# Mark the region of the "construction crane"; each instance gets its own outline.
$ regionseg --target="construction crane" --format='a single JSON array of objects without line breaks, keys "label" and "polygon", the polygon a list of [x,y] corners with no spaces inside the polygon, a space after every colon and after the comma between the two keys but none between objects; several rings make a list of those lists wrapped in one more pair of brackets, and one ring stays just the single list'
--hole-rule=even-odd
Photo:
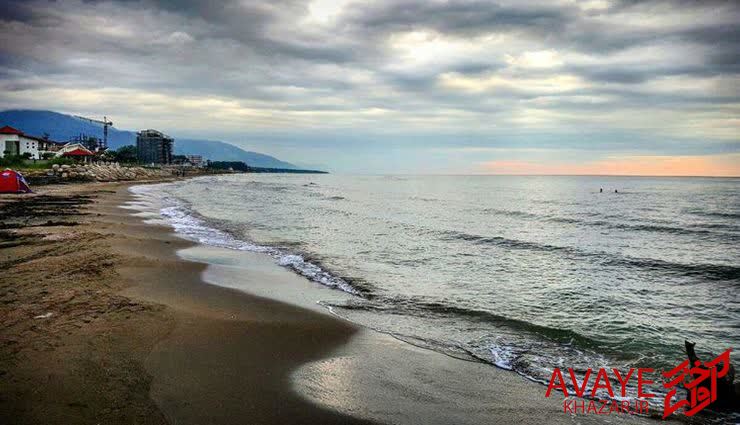
[{"label": "construction crane", "polygon": [[107,148],[108,128],[109,126],[113,126],[112,122],[107,120],[107,117],[104,116],[102,121],[81,116],[74,116],[77,118],[82,119],[90,122],[99,124],[103,125],[103,141],[100,148],[105,149]]}]

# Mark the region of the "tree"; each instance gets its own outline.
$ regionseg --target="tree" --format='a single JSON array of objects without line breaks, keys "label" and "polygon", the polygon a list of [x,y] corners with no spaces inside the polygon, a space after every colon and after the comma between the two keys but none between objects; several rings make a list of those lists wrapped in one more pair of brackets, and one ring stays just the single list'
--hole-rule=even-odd
[{"label": "tree", "polygon": [[116,160],[121,163],[137,163],[137,150],[136,146],[132,145],[126,145],[118,149],[115,154]]},{"label": "tree", "polygon": [[242,161],[212,161],[209,163],[209,167],[214,169],[225,170],[232,169],[232,170],[248,172],[251,170],[247,164]]}]

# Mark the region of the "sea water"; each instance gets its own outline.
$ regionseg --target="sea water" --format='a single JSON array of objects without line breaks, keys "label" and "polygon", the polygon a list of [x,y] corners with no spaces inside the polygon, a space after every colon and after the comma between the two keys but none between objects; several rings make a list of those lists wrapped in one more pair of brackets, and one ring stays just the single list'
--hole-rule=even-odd
[{"label": "sea water", "polygon": [[[547,382],[554,367],[573,368],[582,376],[585,369],[602,367],[671,369],[684,359],[684,340],[694,341],[702,358],[740,347],[740,179],[516,176],[369,176],[265,174],[236,174],[207,177],[135,189],[141,194],[164,198],[161,212],[182,235],[209,245],[260,252],[273,256],[276,262],[324,285],[352,294],[347,302],[316,300],[336,315],[423,347],[509,369],[540,382]],[[733,363],[740,364],[740,355],[733,351]]]}]

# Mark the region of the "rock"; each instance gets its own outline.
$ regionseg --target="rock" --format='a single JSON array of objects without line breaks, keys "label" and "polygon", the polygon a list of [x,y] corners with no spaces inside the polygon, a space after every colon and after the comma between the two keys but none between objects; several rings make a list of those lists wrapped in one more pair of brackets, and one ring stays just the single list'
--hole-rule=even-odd
[{"label": "rock", "polygon": [[49,169],[45,171],[39,171],[40,174],[46,173],[49,176],[58,176],[64,179],[71,179],[79,181],[98,181],[102,182],[113,181],[145,180],[162,177],[170,177],[176,174],[178,170],[174,168],[165,166],[159,167],[123,166],[115,162],[108,162],[101,161],[88,164],[61,165],[55,164]]}]

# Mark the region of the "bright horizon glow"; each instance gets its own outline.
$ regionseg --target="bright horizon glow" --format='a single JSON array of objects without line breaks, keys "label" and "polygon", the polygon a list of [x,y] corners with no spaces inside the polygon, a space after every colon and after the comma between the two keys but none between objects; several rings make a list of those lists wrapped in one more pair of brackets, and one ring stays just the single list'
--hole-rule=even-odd
[{"label": "bright horizon glow", "polygon": [[702,157],[698,156],[648,156],[596,161],[579,164],[543,164],[527,161],[492,161],[483,164],[484,174],[529,175],[583,175],[606,176],[635,176],[658,177],[740,177],[740,155]]}]

